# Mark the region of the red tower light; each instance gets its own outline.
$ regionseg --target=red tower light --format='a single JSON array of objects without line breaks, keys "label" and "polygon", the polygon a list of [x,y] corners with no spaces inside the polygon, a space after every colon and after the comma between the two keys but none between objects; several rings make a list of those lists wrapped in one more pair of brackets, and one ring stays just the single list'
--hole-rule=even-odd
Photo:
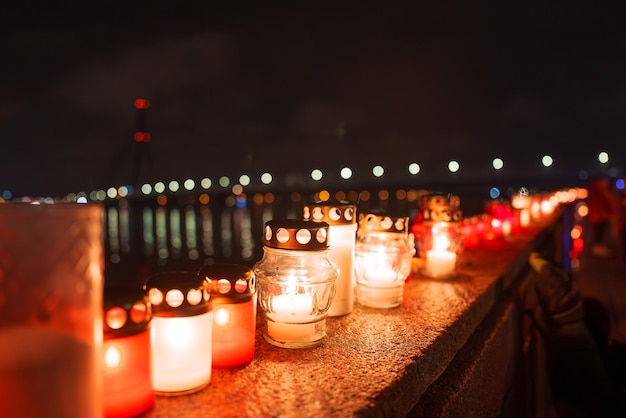
[{"label": "red tower light", "polygon": [[149,142],[150,140],[150,133],[146,132],[137,131],[134,135],[134,139],[135,141],[140,143],[143,142]]},{"label": "red tower light", "polygon": [[135,100],[134,105],[136,109],[140,109],[141,110],[146,109],[148,108],[150,103],[149,100],[141,98],[139,98]]}]

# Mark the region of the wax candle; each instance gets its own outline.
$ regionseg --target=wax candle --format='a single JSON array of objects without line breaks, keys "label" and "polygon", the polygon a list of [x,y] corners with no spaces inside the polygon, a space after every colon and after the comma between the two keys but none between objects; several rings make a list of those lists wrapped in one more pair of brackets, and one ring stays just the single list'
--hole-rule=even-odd
[{"label": "wax candle", "polygon": [[339,267],[339,276],[337,280],[335,296],[328,312],[328,316],[342,316],[352,312],[354,304],[354,293],[355,281],[353,271],[353,256],[355,241],[355,233],[357,228],[356,219],[356,205],[342,202],[321,202],[305,204],[303,211],[304,219],[319,222],[325,222],[329,224],[329,259]]},{"label": "wax candle", "polygon": [[455,252],[448,250],[450,243],[448,237],[444,234],[435,235],[433,248],[426,253],[426,275],[435,278],[444,278],[454,275],[457,256]]},{"label": "wax candle", "polygon": [[326,334],[325,327],[327,314],[334,296],[339,269],[328,257],[328,224],[324,222],[290,220],[269,220],[265,226],[263,258],[253,266],[253,270],[258,280],[260,305],[263,310],[267,325],[264,334],[265,339],[273,345],[286,348],[303,348],[318,345]]},{"label": "wax candle", "polygon": [[408,218],[396,218],[372,213],[359,215],[359,219],[355,247],[356,299],[361,305],[378,308],[391,308],[400,305],[402,301],[405,280],[411,272],[411,266],[412,258],[415,252],[413,241],[409,239],[408,230]]},{"label": "wax candle", "polygon": [[213,368],[233,368],[242,367],[253,361],[255,350],[255,338],[257,298],[254,275],[251,269],[243,265],[219,263],[207,265],[201,268],[198,273],[208,281],[213,305],[212,365]]},{"label": "wax candle", "polygon": [[212,336],[213,314],[207,281],[196,274],[184,272],[165,272],[151,275],[143,286],[153,307],[153,316],[151,333],[153,388],[157,394],[170,395],[185,395],[199,390],[210,383],[212,364]]}]

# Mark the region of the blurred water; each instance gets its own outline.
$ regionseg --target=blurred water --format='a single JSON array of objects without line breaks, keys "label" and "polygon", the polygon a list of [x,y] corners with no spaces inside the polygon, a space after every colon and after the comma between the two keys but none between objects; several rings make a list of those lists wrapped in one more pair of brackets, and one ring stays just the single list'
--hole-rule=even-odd
[{"label": "blurred water", "polygon": [[[211,195],[209,203],[201,204],[198,196],[171,197],[160,204],[154,199],[132,199],[109,202],[105,208],[105,282],[131,282],[142,283],[150,273],[160,271],[195,271],[206,264],[221,262],[244,264],[250,267],[262,257],[262,233],[265,222],[272,219],[301,218],[303,204],[316,200],[315,194],[297,193],[266,193],[244,198],[231,195]],[[357,203],[358,212],[381,210],[395,216],[408,216],[411,220],[417,215],[419,198],[431,190],[375,190],[358,195],[346,196],[346,200]],[[461,208],[467,216],[481,213],[485,202],[489,200],[489,187],[478,185],[451,192],[461,197]]]}]

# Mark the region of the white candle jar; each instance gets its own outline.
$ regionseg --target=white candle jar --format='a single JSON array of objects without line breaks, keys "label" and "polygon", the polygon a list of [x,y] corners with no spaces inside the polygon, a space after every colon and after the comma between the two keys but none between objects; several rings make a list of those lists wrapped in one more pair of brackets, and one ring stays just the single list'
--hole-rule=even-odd
[{"label": "white candle jar", "polygon": [[153,387],[157,395],[181,395],[196,392],[210,383],[212,364],[212,306],[207,280],[191,272],[164,272],[152,275],[148,278],[144,287],[153,309],[153,315],[151,335]]},{"label": "white candle jar", "polygon": [[464,246],[464,238],[462,226],[462,213],[460,209],[460,199],[453,195],[446,196],[439,194],[433,194],[423,198],[421,210],[424,221],[418,245],[419,251],[419,257],[423,259],[422,268],[422,275],[433,278],[450,278],[456,276],[456,264]]},{"label": "white candle jar", "polygon": [[395,217],[369,213],[359,215],[358,227],[356,237],[354,262],[356,281],[356,301],[362,305],[377,308],[391,308],[399,306],[402,302],[404,284],[411,271],[412,258],[415,253],[414,243],[408,232],[409,223],[407,217]]},{"label": "white candle jar", "polygon": [[329,257],[339,268],[339,274],[335,296],[328,312],[328,316],[343,316],[352,312],[354,303],[354,293],[355,281],[353,271],[353,256],[357,226],[356,221],[356,205],[342,202],[321,202],[305,204],[303,211],[303,219],[318,222],[325,222],[329,224]]},{"label": "white candle jar", "polygon": [[328,224],[324,222],[317,222],[288,219],[266,221],[264,232],[264,253],[262,259],[253,266],[253,271],[257,280],[259,305],[263,311],[267,326],[264,332],[264,338],[273,345],[286,348],[299,348],[310,347],[320,344],[326,334],[325,325],[327,314],[336,291],[336,283],[339,272],[337,266],[329,259],[328,240]]}]

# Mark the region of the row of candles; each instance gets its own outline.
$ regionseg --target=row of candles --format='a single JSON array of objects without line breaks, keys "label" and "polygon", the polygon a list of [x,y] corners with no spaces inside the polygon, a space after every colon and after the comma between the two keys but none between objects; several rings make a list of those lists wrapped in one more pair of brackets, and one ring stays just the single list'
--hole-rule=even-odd
[{"label": "row of candles", "polygon": [[[410,228],[408,217],[396,217],[374,212],[357,214],[357,206],[347,203],[314,203],[305,205],[301,219],[270,220],[264,225],[263,256],[252,268],[235,264],[205,265],[196,272],[163,272],[148,277],[142,289],[133,292],[113,288],[105,290],[104,328],[104,347],[105,409],[107,417],[134,417],[152,407],[155,395],[181,395],[197,391],[210,383],[212,368],[242,368],[254,360],[257,304],[263,312],[265,321],[264,338],[273,345],[285,348],[311,347],[320,343],[326,334],[326,318],[350,315],[356,302],[364,306],[383,309],[397,307],[402,303],[405,281],[410,277],[415,256],[423,260],[421,274],[439,279],[454,277],[458,258],[464,248],[473,245],[479,234],[470,228],[479,223],[463,221],[458,197],[433,194],[422,198],[419,213]],[[522,207],[490,206],[488,219],[511,223],[511,228],[498,228],[509,232],[525,226],[525,210],[531,210],[524,200]],[[546,213],[545,209],[532,217],[529,211],[528,222]],[[480,239],[494,239],[481,234]]]}]

